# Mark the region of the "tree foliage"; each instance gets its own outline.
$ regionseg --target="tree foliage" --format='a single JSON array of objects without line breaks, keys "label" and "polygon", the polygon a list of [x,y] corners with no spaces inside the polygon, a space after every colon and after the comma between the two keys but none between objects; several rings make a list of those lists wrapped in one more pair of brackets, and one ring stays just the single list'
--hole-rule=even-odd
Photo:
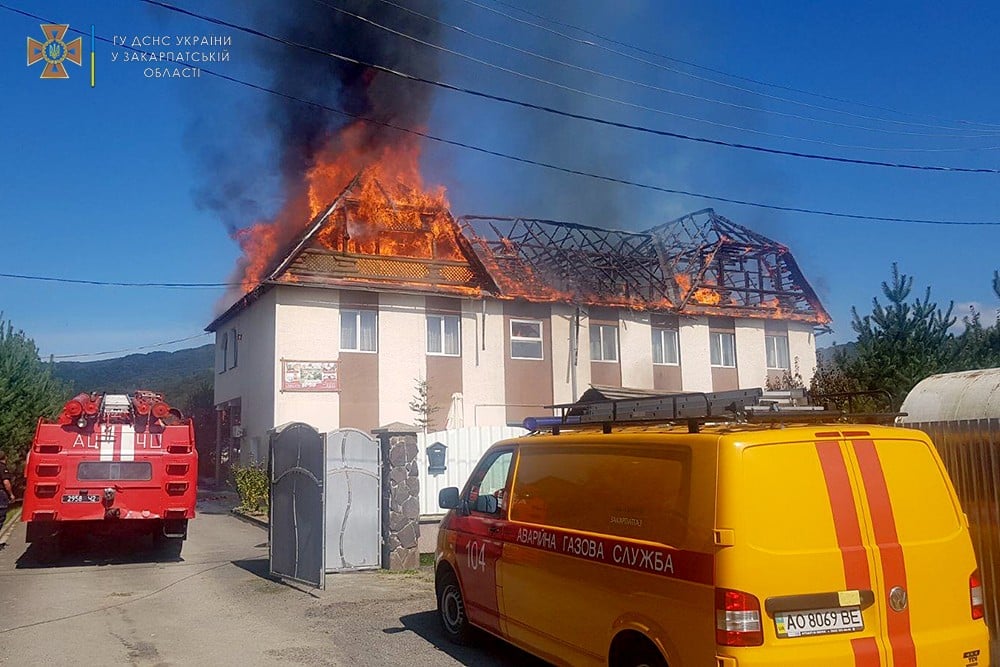
[{"label": "tree foliage", "polygon": [[[963,317],[964,331],[956,336],[951,329],[958,319],[952,315],[953,303],[943,309],[931,300],[931,289],[927,288],[922,298],[911,299],[914,278],[900,273],[894,262],[890,280],[881,284],[882,293],[887,302],[884,306],[877,297],[872,299],[872,313],[862,316],[852,307],[852,327],[858,336],[850,355],[841,349],[829,363],[820,363],[812,379],[811,390],[812,394],[833,394],[863,391],[885,391],[891,398],[891,409],[898,409],[908,393],[917,383],[933,374],[1000,366],[1000,318],[984,325],[980,313],[974,311]],[[995,270],[992,285],[994,291],[1000,299],[1000,271]],[[871,401],[865,401],[865,408],[871,408]]]},{"label": "tree foliage", "polygon": [[37,345],[22,330],[16,330],[0,313],[0,446],[7,454],[9,463],[16,469],[22,464],[25,455],[31,444],[37,420],[41,417],[54,418],[61,406],[69,397],[67,387],[52,376],[51,366],[40,362]]},{"label": "tree foliage", "polygon": [[415,390],[416,392],[409,403],[409,408],[415,415],[414,420],[416,425],[426,432],[433,420],[435,413],[439,411],[440,407],[431,403],[429,395],[429,386],[426,379],[415,378]]}]

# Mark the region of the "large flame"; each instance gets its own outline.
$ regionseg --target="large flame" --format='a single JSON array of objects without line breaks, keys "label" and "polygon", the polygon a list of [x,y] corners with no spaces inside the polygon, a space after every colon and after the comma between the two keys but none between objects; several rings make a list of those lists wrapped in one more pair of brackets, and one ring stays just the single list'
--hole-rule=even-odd
[{"label": "large flame", "polygon": [[[448,204],[443,186],[425,190],[419,167],[420,145],[416,135],[402,135],[393,143],[372,141],[371,134],[363,122],[358,121],[344,127],[317,156],[297,192],[290,193],[283,209],[274,219],[237,231],[235,236],[243,251],[240,282],[244,292],[248,292],[261,282],[291,242],[342,193],[355,177],[361,174],[360,180],[344,204],[346,219],[338,234],[326,228],[318,236],[318,240],[332,250],[416,257],[461,257],[449,229]],[[350,239],[349,247],[344,247],[343,239]]]}]

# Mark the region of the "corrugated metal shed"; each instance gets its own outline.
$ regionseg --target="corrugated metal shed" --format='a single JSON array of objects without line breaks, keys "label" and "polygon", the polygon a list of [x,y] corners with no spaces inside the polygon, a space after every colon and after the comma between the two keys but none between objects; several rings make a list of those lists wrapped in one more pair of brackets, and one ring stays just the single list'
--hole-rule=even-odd
[{"label": "corrugated metal shed", "polygon": [[908,415],[902,418],[902,423],[927,422],[938,422],[971,419],[1000,418],[1000,368],[993,368],[934,375],[920,382],[908,393],[900,410]]}]

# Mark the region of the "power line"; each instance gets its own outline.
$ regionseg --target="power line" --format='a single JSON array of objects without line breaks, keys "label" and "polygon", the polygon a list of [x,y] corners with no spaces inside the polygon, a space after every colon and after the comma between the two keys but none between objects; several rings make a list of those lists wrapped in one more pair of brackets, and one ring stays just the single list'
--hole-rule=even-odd
[{"label": "power line", "polygon": [[169,288],[173,289],[196,288],[217,288],[238,287],[242,283],[206,283],[128,282],[106,281],[87,279],[77,279],[9,273],[0,273],[0,278],[16,279],[38,281],[97,286],[149,288]]},{"label": "power line", "polygon": [[351,64],[372,69],[405,79],[497,102],[543,112],[552,115],[658,136],[717,146],[768,154],[846,164],[924,171],[963,173],[1000,174],[1000,169],[983,167],[956,167],[940,165],[929,165],[848,158],[830,155],[786,150],[736,142],[730,142],[627,123],[557,109],[543,105],[485,92],[403,72],[384,66],[366,62],[334,52],[299,43],[220,19],[203,15],[155,0],[139,0],[142,2],[220,26],[226,27],[286,45],[329,57]]},{"label": "power line", "polygon": [[[774,95],[701,76],[653,62],[548,28],[505,13],[473,0],[462,0],[468,4],[509,19],[556,35],[583,45],[594,47],[647,65],[716,85],[763,97],[819,110],[887,123],[925,127],[929,128],[957,130],[962,128],[903,121],[889,118],[859,114],[844,110],[816,105],[793,99]],[[493,0],[498,4],[551,23],[576,30],[604,41],[631,49],[638,52],[724,76],[768,87],[772,87],[830,100],[921,119],[920,115],[866,103],[826,95],[737,75],[659,53],[616,40],[586,29],[543,16],[499,0]],[[949,119],[936,116],[928,116],[933,119],[968,126],[972,130],[983,131],[1000,129],[1000,125],[960,119]]]},{"label": "power line", "polygon": [[[732,102],[720,99],[707,97],[618,76],[551,57],[475,33],[460,26],[447,23],[389,0],[378,0],[383,3],[473,38],[551,63],[618,82],[637,86],[653,91],[675,95],[741,110],[777,115],[805,121],[878,133],[931,138],[956,138],[967,139],[996,138],[1000,136],[996,131],[985,134],[953,134],[918,132],[888,129],[834,121]],[[536,81],[600,99],[697,122],[779,138],[797,140],[859,150],[914,152],[961,152],[983,150],[995,150],[1000,146],[943,148],[879,147],[844,144],[811,138],[780,134],[718,122],[702,118],[635,104],[558,84],[484,61],[469,55],[426,42],[415,37],[380,24],[369,19],[330,4],[324,0],[312,0],[338,12],[366,22],[374,26],[415,42],[497,69]]]},{"label": "power line", "polygon": [[[934,148],[871,146],[841,143],[816,138],[782,134],[739,125],[735,125],[640,104],[559,83],[491,62],[423,40],[417,37],[381,24],[369,18],[335,6],[324,0],[312,0],[317,3],[379,29],[424,46],[509,74],[559,89],[635,109],[725,128],[786,140],[800,141],[854,150],[893,152],[961,152],[999,150],[1000,146]],[[555,59],[469,32],[461,28],[438,21],[434,18],[409,9],[389,0],[379,0],[401,10],[492,43],[553,63],[598,76],[659,91],[749,110],[771,113],[771,110],[744,106],[669,89],[605,73]],[[978,138],[968,135],[938,135],[922,133],[901,132],[839,123],[832,123],[836,125],[872,131],[928,137],[947,137]],[[780,114],[817,122],[831,122],[792,114]],[[992,134],[980,138],[998,138],[1000,135]]]},{"label": "power line", "polygon": [[62,359],[81,358],[101,356],[134,352],[163,347],[174,344],[185,342],[213,334],[210,332],[203,332],[198,334],[186,337],[149,345],[123,349],[100,352],[75,354],[71,355],[51,355],[51,359]]},{"label": "power line", "polygon": [[[999,221],[977,221],[928,219],[856,214],[818,209],[770,204],[676,189],[574,169],[485,148],[475,145],[445,138],[334,108],[327,105],[295,96],[207,69],[201,68],[201,72],[214,77],[342,116],[423,138],[445,145],[461,148],[498,158],[560,172],[647,190],[763,209],[864,221],[953,226],[1000,226]],[[49,19],[0,3],[0,8],[40,21],[51,23]],[[102,43],[115,44],[110,38],[96,37]],[[115,45],[139,53],[148,53],[137,48]],[[69,28],[75,34],[85,34],[77,29]]]}]

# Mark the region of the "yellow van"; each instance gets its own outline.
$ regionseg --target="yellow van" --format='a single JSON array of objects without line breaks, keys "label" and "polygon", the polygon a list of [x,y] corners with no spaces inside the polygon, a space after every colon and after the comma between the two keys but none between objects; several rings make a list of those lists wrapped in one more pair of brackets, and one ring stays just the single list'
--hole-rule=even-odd
[{"label": "yellow van", "polygon": [[436,559],[436,586],[441,626],[452,641],[468,643],[483,629],[555,664],[668,667],[968,667],[989,665],[989,636],[984,620],[983,594],[965,517],[934,446],[921,431],[867,424],[821,423],[789,424],[795,416],[759,423],[709,423],[712,419],[638,423],[609,418],[606,410],[596,421],[498,443],[485,454],[464,489],[443,489],[438,500],[448,511],[439,530]]}]

